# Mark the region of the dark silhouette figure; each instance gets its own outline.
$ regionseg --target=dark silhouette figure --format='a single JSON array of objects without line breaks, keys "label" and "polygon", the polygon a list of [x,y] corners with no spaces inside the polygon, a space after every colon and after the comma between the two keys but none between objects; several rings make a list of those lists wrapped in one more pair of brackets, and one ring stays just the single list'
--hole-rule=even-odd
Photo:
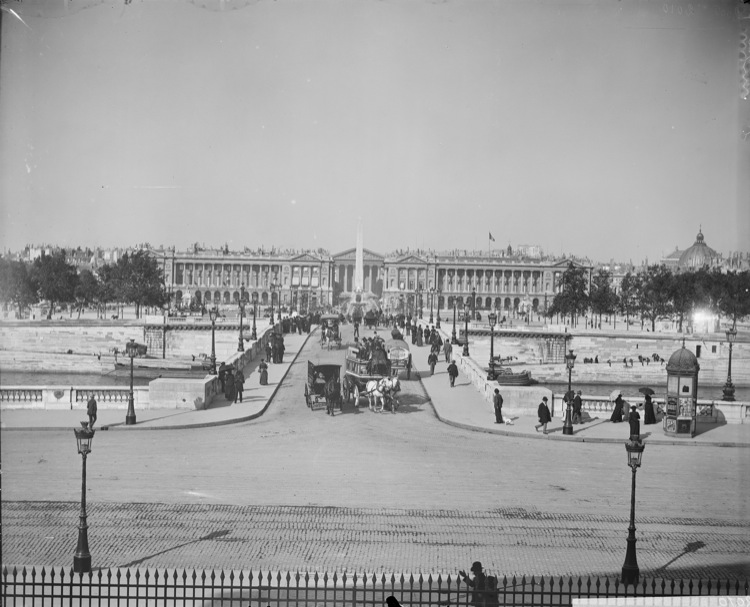
[{"label": "dark silhouette figure", "polygon": [[497,579],[493,576],[487,576],[483,571],[481,563],[477,561],[472,564],[471,571],[474,575],[474,579],[470,579],[464,571],[458,571],[465,584],[473,588],[469,604],[475,607],[493,607],[498,605],[497,584]]},{"label": "dark silhouette figure", "polygon": [[495,423],[501,424],[505,422],[504,421],[502,416],[502,412],[503,398],[498,388],[495,388],[494,392],[493,401],[494,410],[496,419]]},{"label": "dark silhouette figure", "polygon": [[548,399],[545,395],[538,407],[538,414],[539,424],[535,426],[535,430],[538,432],[540,427],[543,427],[544,434],[548,434],[547,424],[552,421],[551,415],[547,403]]},{"label": "dark silhouette figure", "polygon": [[401,607],[401,606],[398,600],[393,596],[388,596],[386,599],[386,603],[387,607]]},{"label": "dark silhouette figure", "polygon": [[89,429],[93,429],[95,423],[97,419],[97,402],[93,395],[88,399],[87,408],[87,414],[89,418]]},{"label": "dark silhouette figure", "polygon": [[631,410],[629,414],[628,420],[630,428],[630,439],[636,441],[640,441],[640,416],[636,409],[636,405],[632,405]]},{"label": "dark silhouette figure", "polygon": [[645,396],[644,411],[644,424],[653,424],[657,423],[654,407],[650,394]]},{"label": "dark silhouette figure", "polygon": [[622,394],[619,394],[615,401],[615,406],[613,412],[611,416],[610,421],[614,423],[618,423],[623,421],[624,412],[623,409],[624,405],[624,401],[622,398]]},{"label": "dark silhouette figure", "polygon": [[449,377],[451,387],[454,387],[455,383],[455,380],[458,376],[458,369],[455,361],[451,361],[451,362],[447,369]]}]

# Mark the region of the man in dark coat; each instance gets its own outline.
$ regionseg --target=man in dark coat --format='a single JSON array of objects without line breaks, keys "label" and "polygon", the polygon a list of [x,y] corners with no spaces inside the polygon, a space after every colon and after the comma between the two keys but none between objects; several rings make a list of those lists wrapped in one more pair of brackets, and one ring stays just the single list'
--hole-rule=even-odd
[{"label": "man in dark coat", "polygon": [[551,416],[549,409],[547,405],[548,399],[545,395],[538,407],[538,412],[539,424],[535,426],[535,430],[538,432],[540,427],[543,427],[543,433],[548,435],[547,424],[552,421]]},{"label": "man in dark coat", "polygon": [[454,360],[452,360],[447,369],[449,377],[451,387],[454,387],[455,383],[455,380],[458,376],[458,369],[456,364]]},{"label": "man in dark coat", "polygon": [[501,424],[505,422],[504,421],[502,416],[502,412],[503,398],[498,388],[495,388],[494,392],[493,401],[494,410],[496,419],[495,423]]},{"label": "man in dark coat", "polygon": [[97,419],[97,402],[93,394],[92,394],[87,403],[87,414],[89,418],[89,429],[94,430],[94,425]]},{"label": "man in dark coat", "polygon": [[238,367],[234,376],[235,392],[235,396],[234,403],[237,403],[238,399],[240,403],[242,402],[245,379],[244,374],[241,369]]},{"label": "man in dark coat", "polygon": [[430,366],[431,374],[432,375],[434,375],[434,370],[438,360],[437,354],[435,352],[431,352],[429,356],[428,357],[428,365]]},{"label": "man in dark coat", "polygon": [[272,347],[270,343],[266,341],[265,350],[265,358],[269,363],[272,362]]},{"label": "man in dark coat", "polygon": [[444,340],[443,348],[445,357],[445,361],[446,363],[450,362],[452,355],[452,345],[449,339]]}]

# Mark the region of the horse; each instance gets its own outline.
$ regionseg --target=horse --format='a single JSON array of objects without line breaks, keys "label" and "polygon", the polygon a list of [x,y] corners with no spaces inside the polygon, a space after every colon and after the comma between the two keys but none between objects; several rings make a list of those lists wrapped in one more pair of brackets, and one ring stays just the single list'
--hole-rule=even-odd
[{"label": "horse", "polygon": [[[397,407],[395,395],[400,389],[400,383],[397,377],[392,378],[388,377],[377,380],[371,380],[367,382],[365,394],[368,396],[370,410],[377,412],[382,412],[386,404],[386,402],[390,407],[393,414]],[[377,406],[378,400],[380,401],[380,407]]]},{"label": "horse", "polygon": [[334,406],[337,404],[341,405],[341,389],[339,379],[333,377],[327,381],[324,387],[324,393],[326,404],[326,412],[330,415],[334,416]]}]

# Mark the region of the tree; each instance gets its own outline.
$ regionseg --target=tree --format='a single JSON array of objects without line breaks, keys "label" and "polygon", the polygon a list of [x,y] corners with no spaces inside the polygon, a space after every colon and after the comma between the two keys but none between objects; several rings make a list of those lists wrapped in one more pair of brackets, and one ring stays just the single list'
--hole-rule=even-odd
[{"label": "tree", "polygon": [[670,290],[670,297],[673,307],[673,312],[678,315],[679,323],[678,330],[682,333],[684,316],[691,314],[695,306],[695,273],[691,272],[684,272],[674,276]]},{"label": "tree", "polygon": [[729,272],[725,274],[720,274],[716,290],[717,294],[717,305],[719,312],[732,321],[732,327],[736,326],[737,321],[750,315],[750,271],[745,270],[741,272]]},{"label": "tree", "polygon": [[587,294],[587,282],[584,267],[576,266],[571,261],[562,276],[562,287],[560,292],[556,294],[547,313],[549,317],[559,314],[563,316],[570,315],[571,325],[574,325],[575,318],[587,310],[589,298]]},{"label": "tree", "polygon": [[163,280],[163,275],[156,260],[144,251],[137,251],[131,254],[126,254],[121,257],[116,264],[113,278],[116,285],[117,300],[135,304],[136,308],[136,316],[140,318],[142,306],[156,306],[160,307],[166,304],[169,300]]},{"label": "tree", "polygon": [[623,278],[620,285],[619,304],[620,312],[626,316],[626,328],[629,329],[629,320],[631,315],[634,315],[639,308],[642,289],[642,281],[639,275],[627,272]]},{"label": "tree", "polygon": [[49,255],[44,254],[35,260],[32,267],[34,279],[38,287],[38,297],[43,300],[48,300],[49,304],[48,319],[52,317],[56,303],[70,303],[74,301],[74,292],[77,285],[78,277],[75,267],[67,262],[64,249]]},{"label": "tree", "polygon": [[664,265],[650,265],[642,277],[642,284],[640,304],[641,318],[651,320],[651,330],[655,332],[655,324],[656,320],[670,315],[673,309],[670,295],[672,291],[673,275]]},{"label": "tree", "polygon": [[37,292],[37,288],[34,282],[28,267],[24,262],[0,258],[0,301],[8,304],[17,306],[18,310],[18,316],[22,318],[24,309],[38,301]]},{"label": "tree", "polygon": [[601,323],[601,318],[602,314],[609,314],[615,311],[617,302],[617,297],[611,285],[611,273],[600,268],[592,278],[591,289],[589,297],[592,313],[599,315],[599,323]]},{"label": "tree", "polygon": [[78,318],[80,318],[81,312],[84,305],[88,305],[98,300],[99,292],[99,283],[95,275],[89,269],[83,269],[79,274],[78,279],[78,283],[75,289],[74,293],[78,306]]}]

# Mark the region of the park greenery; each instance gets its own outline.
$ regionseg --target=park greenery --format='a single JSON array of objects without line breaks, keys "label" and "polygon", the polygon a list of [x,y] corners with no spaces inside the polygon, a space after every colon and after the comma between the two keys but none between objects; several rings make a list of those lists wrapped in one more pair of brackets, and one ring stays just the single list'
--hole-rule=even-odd
[{"label": "park greenery", "polygon": [[619,291],[614,287],[611,274],[602,269],[592,274],[590,288],[585,269],[570,262],[562,277],[561,290],[555,296],[547,312],[548,317],[560,316],[575,327],[581,317],[589,313],[601,323],[602,316],[625,315],[628,327],[631,317],[640,318],[642,328],[647,323],[653,332],[658,320],[673,320],[678,323],[678,330],[682,332],[685,321],[700,311],[725,319],[735,325],[737,321],[750,315],[750,272],[723,272],[718,269],[703,268],[696,271],[673,273],[664,265],[650,265],[637,274],[629,272],[621,279]]},{"label": "park greenery", "polygon": [[[616,314],[625,316],[627,327],[632,319],[639,319],[642,327],[649,325],[652,332],[659,320],[674,320],[680,332],[695,312],[701,311],[715,315],[733,323],[750,315],[750,272],[723,272],[716,268],[687,272],[673,273],[663,265],[651,265],[638,272],[627,272],[615,287],[612,275],[604,269],[597,270],[590,278],[585,267],[570,263],[562,276],[561,287],[547,311],[547,317],[558,317],[571,326],[576,326],[583,316],[600,325],[603,317],[610,317]],[[104,265],[95,269],[79,269],[69,261],[64,249],[41,256],[30,263],[0,257],[0,302],[17,309],[19,318],[32,306],[39,304],[45,308],[49,319],[58,307],[76,310],[79,317],[83,309],[94,307],[104,317],[106,306],[114,304],[135,305],[137,318],[145,307],[164,308],[170,301],[157,260],[141,249],[121,256],[116,263]]]},{"label": "park greenery", "polygon": [[116,263],[102,266],[94,271],[87,269],[78,270],[67,258],[64,250],[59,250],[48,255],[44,254],[30,263],[0,257],[0,301],[17,309],[20,318],[31,305],[42,304],[47,310],[47,319],[51,318],[58,305],[76,309],[79,317],[83,309],[94,306],[101,314],[108,304],[120,304],[135,305],[136,316],[140,318],[143,307],[163,307],[170,301],[165,288],[162,272],[156,260],[144,251],[136,251],[122,255]]}]

